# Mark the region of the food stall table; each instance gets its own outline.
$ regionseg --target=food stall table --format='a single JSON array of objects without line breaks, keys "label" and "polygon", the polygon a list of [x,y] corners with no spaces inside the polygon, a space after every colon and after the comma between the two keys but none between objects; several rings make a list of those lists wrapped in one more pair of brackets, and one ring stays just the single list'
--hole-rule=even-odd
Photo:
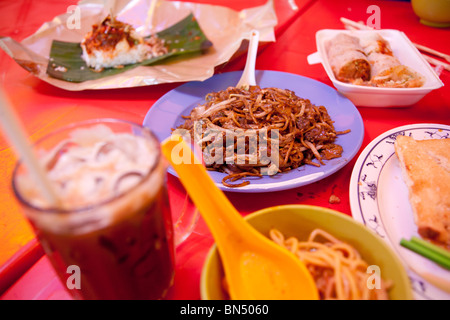
[{"label": "food stall table", "polygon": [[[344,25],[338,20],[343,17],[356,21],[367,21],[370,15],[366,9],[371,5],[377,5],[381,10],[381,28],[402,30],[413,41],[442,52],[450,53],[450,43],[442,40],[450,38],[450,30],[433,28],[422,25],[412,11],[410,2],[401,1],[342,1],[320,0],[304,1],[274,0],[279,22],[275,30],[276,42],[265,45],[260,51],[256,65],[256,70],[271,70],[296,74],[314,79],[328,85],[333,86],[321,64],[309,65],[306,58],[316,51],[315,33],[322,29],[343,29]],[[30,75],[2,52],[1,57],[2,82],[13,104],[25,122],[28,133],[33,140],[59,126],[73,121],[101,116],[125,119],[141,123],[149,109],[159,98],[180,84],[165,84],[149,87],[77,92],[69,92],[52,87]],[[417,103],[407,107],[388,107],[384,108],[358,107],[365,126],[363,143],[358,154],[339,171],[321,180],[308,185],[288,190],[272,192],[264,196],[258,193],[227,193],[228,198],[244,216],[257,210],[272,206],[287,204],[308,204],[330,208],[352,216],[348,190],[353,167],[359,154],[372,140],[385,131],[403,125],[418,123],[438,123],[450,125],[450,90],[446,87],[450,80],[450,72],[443,70],[439,76],[446,86],[430,93]],[[0,184],[1,219],[0,270],[1,288],[1,299],[70,299],[39,246],[13,198],[10,188],[11,170],[16,159],[6,140],[0,140],[1,147],[2,178]],[[214,242],[204,221],[200,219],[192,234],[177,248],[177,265],[174,285],[167,299],[200,299],[199,285],[202,266],[209,249]],[[48,21],[65,10],[73,1],[49,4],[45,1],[16,1],[3,5],[2,12],[9,11],[0,22],[0,34],[10,36],[20,40],[35,31],[44,21]],[[263,4],[264,1],[237,1],[203,0],[198,2],[225,5],[237,10]],[[242,70],[245,63],[245,56],[239,56],[220,68],[217,73]],[[168,175],[169,188],[175,192],[182,192],[183,188],[175,177]],[[339,201],[329,201],[333,194]]]}]

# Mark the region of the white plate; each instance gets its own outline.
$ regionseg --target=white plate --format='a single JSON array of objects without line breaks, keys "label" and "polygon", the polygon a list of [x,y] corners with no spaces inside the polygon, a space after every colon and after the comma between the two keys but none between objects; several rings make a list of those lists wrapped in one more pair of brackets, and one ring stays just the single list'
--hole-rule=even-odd
[{"label": "white plate", "polygon": [[404,263],[410,277],[416,299],[450,299],[450,272],[427,259],[399,245],[401,238],[409,239],[413,236],[420,237],[417,232],[417,227],[414,222],[413,212],[409,202],[408,191],[407,187],[403,180],[401,170],[397,156],[395,155],[394,142],[398,135],[406,135],[418,140],[429,139],[439,139],[450,138],[450,126],[438,124],[427,124],[423,123],[399,127],[386,132],[374,139],[361,153],[356,163],[351,176],[349,193],[351,209],[354,219],[362,223],[375,232],[392,246]]},{"label": "white plate", "polygon": [[[318,52],[313,54],[308,57],[309,64],[321,63],[336,89],[352,101],[356,106],[379,107],[404,107],[412,105],[417,102],[430,92],[443,86],[444,85],[435,72],[403,32],[396,30],[335,30],[326,29],[316,32],[316,44]],[[392,49],[394,56],[398,58],[401,63],[411,68],[422,75],[425,79],[424,86],[417,88],[389,88],[371,87],[351,84],[342,82],[337,80],[332,70],[328,60],[325,48],[325,43],[340,33],[343,33],[358,37],[361,37],[374,32],[380,34],[384,39],[388,41]]]}]

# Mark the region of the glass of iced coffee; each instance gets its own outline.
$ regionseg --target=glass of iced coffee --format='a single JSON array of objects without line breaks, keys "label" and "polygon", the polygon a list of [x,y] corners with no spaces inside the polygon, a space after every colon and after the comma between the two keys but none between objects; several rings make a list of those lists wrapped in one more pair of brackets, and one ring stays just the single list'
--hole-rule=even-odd
[{"label": "glass of iced coffee", "polygon": [[161,155],[159,143],[150,130],[134,123],[110,119],[88,121],[67,126],[42,138],[34,145],[59,200],[58,204],[48,203],[38,186],[29,175],[25,166],[19,161],[13,174],[13,190],[44,249],[61,280],[75,299],[162,299],[173,282],[174,272],[174,233],[166,185],[166,165]]}]

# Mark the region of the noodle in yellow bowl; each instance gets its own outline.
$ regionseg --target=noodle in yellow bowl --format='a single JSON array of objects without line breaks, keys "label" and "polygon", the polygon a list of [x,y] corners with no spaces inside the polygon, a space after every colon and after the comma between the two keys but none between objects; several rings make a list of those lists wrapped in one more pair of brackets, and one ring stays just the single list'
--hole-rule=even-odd
[{"label": "noodle in yellow bowl", "polygon": [[[372,299],[413,300],[413,295],[410,281],[402,263],[391,248],[378,236],[361,224],[345,214],[326,208],[308,205],[285,205],[267,208],[251,214],[244,218],[259,231],[294,254],[305,263],[315,279],[321,299],[359,300]],[[201,299],[206,300],[227,300],[226,281],[216,246],[213,246],[207,256],[201,275]]]}]

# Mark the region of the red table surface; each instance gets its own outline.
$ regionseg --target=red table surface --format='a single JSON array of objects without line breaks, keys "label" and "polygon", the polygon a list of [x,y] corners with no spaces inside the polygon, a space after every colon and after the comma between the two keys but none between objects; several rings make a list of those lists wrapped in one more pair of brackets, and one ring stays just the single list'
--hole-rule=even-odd
[{"label": "red table surface", "polygon": [[[4,51],[0,49],[0,58],[1,82],[17,112],[23,121],[31,140],[36,140],[55,128],[74,121],[91,118],[104,117],[120,118],[141,123],[149,109],[162,95],[179,85],[178,83],[136,88],[74,92],[65,91],[47,84],[28,73],[10,58]],[[12,170],[16,160],[16,156],[1,132],[0,133],[0,201],[0,294],[4,292],[15,280],[41,257],[43,253],[28,223],[21,212],[12,194],[10,184]],[[8,36],[20,41],[34,33],[45,22],[50,21],[56,16],[66,12],[69,6],[78,2],[76,0],[54,1],[50,0],[36,1],[21,0],[23,1],[0,1],[0,36]],[[300,0],[293,8],[287,0],[274,3],[278,20],[275,32],[277,36],[283,33],[290,24],[312,0]],[[233,1],[207,1],[195,0],[191,2],[206,3],[226,6],[236,10],[240,10],[265,4],[266,0]],[[226,65],[223,70],[241,70],[245,62],[243,54]],[[168,188],[176,193],[178,186],[175,182],[170,184]]]},{"label": "red table surface", "polygon": [[[256,69],[282,71],[302,75],[333,86],[321,65],[308,65],[306,57],[316,51],[315,34],[319,29],[343,29],[339,17],[345,17],[355,21],[366,21],[370,15],[366,11],[369,5],[378,5],[381,10],[381,28],[402,30],[412,41],[450,54],[450,30],[432,28],[421,25],[412,10],[409,2],[399,1],[344,1],[322,0],[300,1],[274,0],[280,24],[276,28],[277,41],[266,46],[259,52]],[[123,118],[141,123],[152,104],[165,93],[180,84],[159,85],[146,88],[136,88],[105,91],[69,92],[55,88],[35,78],[22,69],[2,52],[0,66],[2,83],[15,107],[24,120],[30,137],[36,139],[57,126],[76,120],[104,116]],[[9,285],[12,279],[17,280],[2,294],[1,299],[70,299],[54,273],[47,259],[39,248],[9,189],[10,174],[15,157],[5,140],[0,140],[1,163],[0,198],[0,267],[0,295],[2,291],[1,283]],[[273,192],[267,195],[228,193],[226,194],[242,215],[270,206],[286,204],[310,204],[330,208],[351,216],[348,191],[351,173],[358,155],[338,172],[320,181],[310,185],[285,191]],[[358,108],[365,126],[364,139],[360,152],[371,141],[385,131],[403,125],[415,123],[439,123],[450,124],[450,90],[445,86],[430,93],[415,105],[405,108]],[[168,299],[200,299],[199,289],[201,269],[206,255],[213,242],[206,226],[201,219],[189,238],[177,248],[177,261],[175,282]],[[36,2],[25,1],[13,2],[0,1],[0,34],[20,40],[32,33],[44,22],[63,12],[72,1],[57,2],[49,0]],[[223,4],[237,10],[263,4],[265,1],[224,1],[205,0],[196,2]],[[246,58],[242,56],[228,64],[217,72],[242,70]],[[172,191],[183,190],[176,178],[169,177],[169,187]],[[327,201],[332,193],[342,199],[339,204],[331,204]],[[440,78],[448,87],[450,72],[443,71]],[[293,2],[299,7],[293,11]]]}]

